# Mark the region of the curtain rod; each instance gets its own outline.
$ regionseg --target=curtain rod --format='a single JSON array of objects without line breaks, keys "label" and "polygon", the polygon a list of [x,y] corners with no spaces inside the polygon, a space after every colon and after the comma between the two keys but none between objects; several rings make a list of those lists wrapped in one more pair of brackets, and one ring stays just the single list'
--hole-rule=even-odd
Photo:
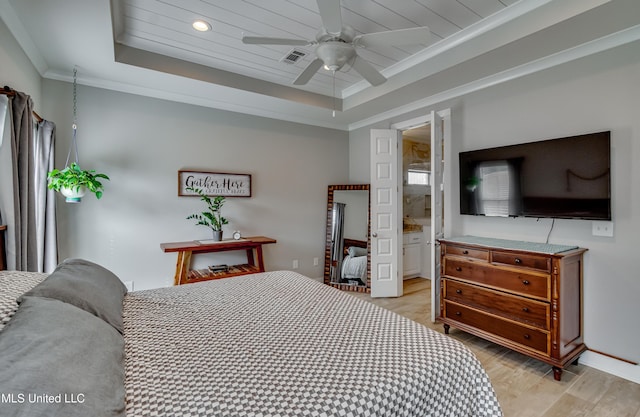
[{"label": "curtain rod", "polygon": [[[1,91],[0,89],[0,94],[2,94],[6,95],[10,97],[14,97],[15,95],[15,90],[14,90],[7,86],[3,86],[5,87]],[[39,114],[34,111],[32,111],[32,113],[34,117],[39,123],[43,121],[44,120]]]}]

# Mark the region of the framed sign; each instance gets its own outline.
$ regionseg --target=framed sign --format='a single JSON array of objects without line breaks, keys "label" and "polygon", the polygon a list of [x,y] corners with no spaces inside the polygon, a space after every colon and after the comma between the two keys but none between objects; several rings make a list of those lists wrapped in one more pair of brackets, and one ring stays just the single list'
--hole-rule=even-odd
[{"label": "framed sign", "polygon": [[180,170],[178,173],[178,196],[198,196],[198,194],[186,188],[198,188],[203,190],[206,195],[213,196],[236,197],[251,197],[251,174],[237,174],[196,171]]}]

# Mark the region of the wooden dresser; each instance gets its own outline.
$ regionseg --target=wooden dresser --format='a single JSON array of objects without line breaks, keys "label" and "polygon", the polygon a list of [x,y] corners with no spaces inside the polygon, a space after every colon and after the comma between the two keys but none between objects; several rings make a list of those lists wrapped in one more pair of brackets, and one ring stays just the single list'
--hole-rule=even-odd
[{"label": "wooden dresser", "polygon": [[563,368],[569,363],[576,361],[579,354],[586,350],[583,340],[582,309],[582,286],[583,254],[586,249],[562,245],[554,245],[467,236],[441,240],[441,276],[440,321],[444,323],[445,334],[452,326],[547,363],[553,367],[555,380],[560,380]]}]

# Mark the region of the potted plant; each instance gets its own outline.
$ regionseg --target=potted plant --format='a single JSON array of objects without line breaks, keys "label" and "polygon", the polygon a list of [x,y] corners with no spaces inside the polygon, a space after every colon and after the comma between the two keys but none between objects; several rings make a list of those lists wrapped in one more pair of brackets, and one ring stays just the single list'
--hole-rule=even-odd
[{"label": "potted plant", "polygon": [[48,188],[60,192],[66,197],[66,202],[75,203],[80,202],[87,190],[93,192],[98,200],[103,196],[104,187],[100,179],[110,180],[106,174],[98,173],[94,170],[82,170],[76,162],[74,162],[62,170],[55,169],[48,173]]},{"label": "potted plant", "polygon": [[464,181],[465,188],[470,192],[474,192],[482,180],[479,177],[475,176],[471,176]]},{"label": "potted plant", "polygon": [[200,200],[207,204],[207,210],[202,212],[199,214],[192,214],[187,217],[187,219],[193,219],[197,220],[196,225],[202,225],[211,228],[213,235],[213,239],[218,241],[222,240],[222,226],[228,224],[228,221],[225,217],[221,216],[221,209],[225,201],[225,197],[221,196],[216,196],[212,198],[204,193],[202,189],[190,187],[187,187],[186,190],[194,192],[200,196]]}]

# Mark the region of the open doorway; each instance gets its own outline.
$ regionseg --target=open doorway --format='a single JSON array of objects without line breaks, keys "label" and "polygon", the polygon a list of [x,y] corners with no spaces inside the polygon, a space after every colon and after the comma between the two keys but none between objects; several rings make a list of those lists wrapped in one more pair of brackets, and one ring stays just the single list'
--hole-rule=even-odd
[{"label": "open doorway", "polygon": [[430,256],[431,196],[431,128],[429,123],[402,131],[402,180],[401,193],[403,224],[402,252],[403,256],[403,280],[415,278],[430,279]]},{"label": "open doorway", "polygon": [[404,269],[403,244],[404,230],[403,199],[404,195],[402,191],[404,179],[402,164],[402,132],[425,126],[430,130],[430,174],[424,169],[416,169],[412,175],[428,179],[431,189],[431,204],[424,203],[423,208],[430,209],[430,234],[426,242],[429,248],[431,288],[431,319],[435,320],[439,312],[439,284],[440,260],[438,239],[444,237],[444,144],[451,140],[443,141],[444,136],[450,139],[450,109],[439,112],[433,111],[418,118],[394,124],[388,129],[370,129],[371,171],[371,201],[371,297],[398,297],[403,295],[403,273]]},{"label": "open doorway", "polygon": [[[393,125],[392,127],[402,132],[403,136],[412,136],[411,131],[419,132],[423,130],[429,133],[423,132],[420,136],[430,139],[429,158],[430,162],[428,174],[419,174],[424,178],[428,178],[430,199],[430,204],[424,206],[429,214],[428,220],[423,221],[422,229],[427,237],[425,248],[429,254],[425,257],[425,267],[429,272],[427,276],[430,280],[430,316],[433,323],[439,315],[440,283],[440,246],[438,240],[445,236],[445,172],[445,151],[451,148],[451,111],[447,109],[439,112],[432,111],[430,114]],[[398,183],[400,189],[404,189],[403,184]],[[409,174],[409,167],[407,167],[407,179]],[[424,159],[425,155],[416,155]]]}]

